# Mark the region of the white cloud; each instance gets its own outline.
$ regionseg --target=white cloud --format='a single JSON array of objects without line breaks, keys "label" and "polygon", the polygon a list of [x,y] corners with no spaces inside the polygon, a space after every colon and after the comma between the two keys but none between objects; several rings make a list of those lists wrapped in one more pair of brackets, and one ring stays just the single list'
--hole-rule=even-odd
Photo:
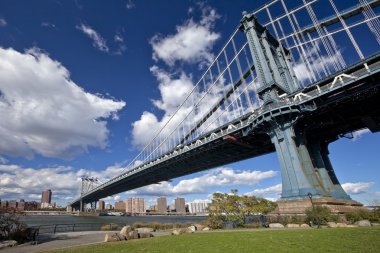
[{"label": "white cloud", "polygon": [[366,193],[369,189],[374,183],[372,182],[363,182],[351,183],[350,182],[342,184],[343,189],[349,194],[359,194]]},{"label": "white cloud", "polygon": [[7,22],[4,18],[0,18],[0,27],[3,27],[7,26]]},{"label": "white cloud", "polygon": [[137,195],[171,196],[176,195],[202,193],[207,193],[208,190],[213,187],[235,186],[242,185],[256,185],[262,180],[276,176],[276,171],[250,171],[248,170],[237,172],[229,168],[218,168],[210,171],[201,176],[189,179],[183,179],[175,185],[166,181],[158,184],[154,184],[136,189],[128,192],[128,194]]},{"label": "white cloud", "polygon": [[46,22],[42,22],[41,25],[43,27],[52,28],[56,28],[56,25],[52,23]]},{"label": "white cloud", "polygon": [[213,55],[209,52],[216,40],[220,38],[220,34],[213,32],[212,30],[215,20],[219,17],[215,10],[210,8],[206,8],[199,23],[196,22],[192,19],[187,20],[183,25],[176,27],[176,34],[164,37],[157,35],[152,38],[150,42],[153,48],[153,59],[157,61],[160,59],[170,66],[174,65],[176,61],[182,61],[192,63],[203,63],[211,62]]},{"label": "white cloud", "polygon": [[[41,196],[41,192],[47,189],[51,189],[53,193],[53,200],[65,204],[68,200],[79,196],[81,184],[81,177],[87,176],[105,179],[109,179],[121,172],[121,168],[115,166],[111,166],[102,171],[97,172],[84,169],[76,170],[70,167],[58,166],[60,167],[46,167],[37,169],[28,167],[24,167],[17,165],[0,165],[0,199],[18,199],[23,198],[26,200],[39,200]],[[114,200],[120,199],[119,195],[114,196]]]},{"label": "white cloud", "polygon": [[9,162],[7,159],[1,156],[0,157],[0,164],[5,164]]},{"label": "white cloud", "polygon": [[106,40],[97,32],[92,28],[89,26],[87,26],[82,23],[82,24],[76,26],[77,29],[81,31],[90,38],[91,38],[93,42],[92,45],[97,49],[104,52],[109,52],[109,49],[106,43]]},{"label": "white cloud", "polygon": [[0,113],[2,118],[0,122],[0,153],[15,156],[20,156],[31,158],[36,154],[51,157],[70,159],[79,154],[87,151],[89,147],[98,147],[103,148],[107,147],[108,131],[105,119],[110,117],[117,118],[116,112],[125,106],[124,102],[105,98],[86,92],[70,79],[69,71],[59,63],[37,49],[31,49],[24,53],[9,49],[0,48]]},{"label": "white cloud", "polygon": [[260,189],[256,189],[250,192],[245,193],[244,195],[251,196],[263,196],[273,194],[280,195],[282,191],[282,184],[278,184],[267,188]]},{"label": "white cloud", "polygon": [[128,0],[127,4],[126,2],[126,7],[128,10],[131,9],[135,8],[135,5],[133,1],[132,0]]},{"label": "white cloud", "polygon": [[353,135],[353,139],[351,140],[355,141],[359,140],[364,134],[371,133],[369,129],[361,129],[363,130],[359,130],[352,133]]}]

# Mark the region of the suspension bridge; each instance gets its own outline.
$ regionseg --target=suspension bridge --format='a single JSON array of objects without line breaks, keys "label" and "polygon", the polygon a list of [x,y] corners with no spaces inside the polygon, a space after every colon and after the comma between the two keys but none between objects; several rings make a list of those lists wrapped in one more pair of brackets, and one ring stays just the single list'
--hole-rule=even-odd
[{"label": "suspension bridge", "polygon": [[279,207],[285,214],[302,210],[310,192],[317,201],[335,206],[353,207],[361,204],[352,200],[341,187],[329,159],[328,144],[355,131],[366,128],[373,132],[380,132],[380,78],[380,41],[379,0],[340,1],[334,0],[300,0],[294,1],[274,0],[250,13],[244,12],[239,24],[228,40],[179,106],[173,110],[163,126],[130,163],[121,174],[104,183],[99,183],[94,179],[83,179],[81,195],[70,204],[73,208],[82,211],[89,206],[94,209],[98,200],[115,194],[223,165],[273,152],[277,153],[281,169],[282,193]]}]

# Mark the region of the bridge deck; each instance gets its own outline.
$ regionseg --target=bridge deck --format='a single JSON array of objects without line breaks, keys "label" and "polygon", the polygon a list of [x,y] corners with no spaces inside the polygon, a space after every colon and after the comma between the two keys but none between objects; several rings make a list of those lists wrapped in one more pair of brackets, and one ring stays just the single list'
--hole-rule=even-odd
[{"label": "bridge deck", "polygon": [[[324,134],[328,139],[334,140],[337,135],[367,127],[371,125],[380,126],[380,108],[378,104],[380,97],[379,93],[380,54],[365,60],[371,72],[367,71],[362,62],[344,70],[345,74],[352,74],[356,79],[349,79],[342,83],[332,84],[335,76],[332,76],[300,91],[307,96],[298,96],[300,93],[290,95],[286,98],[287,102],[266,106],[242,117],[201,137],[193,142],[182,146],[153,161],[142,165],[115,178],[82,196],[83,201],[90,202],[115,194],[151,184],[156,183],[238,161],[270,153],[275,151],[274,147],[264,129],[258,127],[260,122],[267,117],[281,116],[285,111],[299,113],[304,109],[300,122],[313,131]],[[79,206],[80,197],[73,202],[72,206]],[[370,120],[362,120],[365,114]]]}]

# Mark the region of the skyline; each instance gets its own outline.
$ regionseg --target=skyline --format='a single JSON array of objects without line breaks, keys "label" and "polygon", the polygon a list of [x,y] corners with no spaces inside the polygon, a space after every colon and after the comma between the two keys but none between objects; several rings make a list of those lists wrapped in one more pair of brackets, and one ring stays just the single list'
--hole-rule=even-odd
[{"label": "skyline", "polygon": [[[170,113],[182,100],[183,94],[173,94],[172,90],[191,86],[201,74],[204,67],[221,47],[239,22],[243,10],[251,11],[261,6],[265,1],[252,1],[232,3],[214,1],[200,2],[191,1],[176,3],[148,1],[144,2],[120,1],[110,3],[82,1],[23,3],[16,1],[0,4],[0,106],[0,111],[4,118],[0,126],[0,192],[0,199],[20,196],[24,198],[39,199],[41,190],[50,189],[57,194],[57,203],[64,204],[79,195],[80,176],[94,176],[102,180],[117,175],[135,156],[140,148],[164,122]],[[107,201],[111,202],[130,197],[142,197],[154,199],[158,196],[167,196],[169,200],[181,195],[191,200],[208,199],[214,191],[228,192],[236,187],[241,195],[248,193],[273,199],[278,198],[281,191],[281,181],[279,165],[275,153],[232,164],[134,190],[111,197]],[[367,204],[380,199],[378,146],[380,139],[380,133],[372,134],[364,130],[355,133],[352,140],[342,138],[330,145],[330,157],[341,184],[352,198]]]}]

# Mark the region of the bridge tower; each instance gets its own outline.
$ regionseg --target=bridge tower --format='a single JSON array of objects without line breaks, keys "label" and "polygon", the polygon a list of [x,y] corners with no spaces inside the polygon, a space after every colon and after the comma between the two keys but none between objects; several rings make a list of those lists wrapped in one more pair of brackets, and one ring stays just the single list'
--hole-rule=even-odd
[{"label": "bridge tower", "polygon": [[[82,177],[81,192],[81,196],[85,195],[88,192],[92,190],[97,187],[100,183],[98,179],[93,177]],[[91,212],[95,212],[96,210],[96,204],[97,200],[93,200],[88,202],[84,202],[82,199],[80,202],[80,206],[79,211],[82,212],[87,211]],[[90,206],[88,209],[88,204],[90,204]]]},{"label": "bridge tower", "polygon": [[[304,108],[298,108],[293,106],[278,116],[269,117],[262,123],[261,130],[270,136],[271,140],[275,147],[281,169],[282,183],[282,196],[279,203],[279,213],[301,213],[311,204],[307,195],[311,193],[315,202],[331,206],[344,212],[361,204],[352,200],[345,192],[339,183],[329,159],[327,146],[332,140],[322,136],[315,136],[307,132],[306,128],[299,123],[299,119]],[[282,102],[286,107],[287,95],[295,92],[302,88],[292,68],[290,52],[285,48],[270,34],[268,30],[259,23],[254,15],[243,12],[243,17],[240,23],[240,28],[246,35],[248,42],[259,84],[258,95],[265,105],[279,106]]]}]

